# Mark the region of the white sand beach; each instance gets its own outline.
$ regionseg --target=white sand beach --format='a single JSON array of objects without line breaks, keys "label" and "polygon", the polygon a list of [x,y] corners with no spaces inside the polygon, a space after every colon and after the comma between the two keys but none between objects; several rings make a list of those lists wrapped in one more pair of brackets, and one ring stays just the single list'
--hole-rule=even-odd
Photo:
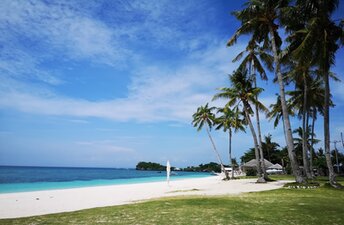
[{"label": "white sand beach", "polygon": [[159,182],[135,184],[106,186],[56,190],[1,194],[0,195],[0,218],[13,218],[72,211],[98,207],[128,204],[132,203],[156,198],[185,195],[227,195],[276,189],[281,187],[286,181],[280,181],[263,184],[257,184],[255,179],[246,179],[226,181],[222,181],[220,177],[215,176],[213,177],[188,179],[175,181],[171,181],[169,185],[165,182]]}]

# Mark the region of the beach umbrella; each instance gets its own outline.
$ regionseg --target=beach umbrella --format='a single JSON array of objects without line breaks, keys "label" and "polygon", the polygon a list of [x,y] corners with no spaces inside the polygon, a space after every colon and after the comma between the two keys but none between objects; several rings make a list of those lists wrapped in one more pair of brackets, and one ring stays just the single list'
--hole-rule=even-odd
[{"label": "beach umbrella", "polygon": [[169,184],[170,178],[171,167],[170,164],[169,159],[166,164],[167,179],[168,184]]}]

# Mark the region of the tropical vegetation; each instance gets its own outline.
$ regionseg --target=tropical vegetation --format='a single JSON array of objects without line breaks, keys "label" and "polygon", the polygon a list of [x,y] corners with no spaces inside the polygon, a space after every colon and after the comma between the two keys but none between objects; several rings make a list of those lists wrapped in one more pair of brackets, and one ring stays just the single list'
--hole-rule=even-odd
[{"label": "tropical vegetation", "polygon": [[257,171],[259,178],[256,182],[265,182],[266,173],[263,159],[261,145],[258,141],[257,133],[252,123],[251,116],[253,113],[252,105],[256,106],[263,111],[268,111],[262,103],[258,101],[257,95],[258,95],[264,90],[257,87],[253,87],[252,83],[248,77],[247,68],[241,68],[236,71],[229,77],[232,87],[230,88],[220,88],[219,90],[220,92],[215,95],[213,99],[214,100],[221,98],[228,99],[227,106],[233,107],[237,110],[242,111],[245,116],[245,121],[249,126],[254,141],[255,153],[257,162]]},{"label": "tropical vegetation", "polygon": [[141,170],[158,171],[162,171],[166,170],[166,166],[164,166],[158,163],[150,162],[144,162],[143,161],[139,162],[136,166],[136,170]]},{"label": "tropical vegetation", "polygon": [[197,172],[217,172],[217,173],[221,172],[221,165],[215,162],[209,162],[211,163],[201,164],[197,166],[190,166],[181,169],[182,171]]},{"label": "tropical vegetation", "polygon": [[[243,36],[248,37],[246,49],[238,54],[233,60],[233,62],[241,61],[237,69],[229,75],[230,86],[219,89],[213,100],[221,98],[227,101],[224,107],[219,109],[220,115],[219,123],[224,130],[228,130],[222,110],[233,112],[243,115],[242,125],[249,128],[253,139],[254,156],[257,161],[257,172],[260,183],[269,180],[265,172],[264,158],[270,158],[276,153],[277,145],[272,145],[271,136],[267,135],[264,144],[260,123],[260,113],[265,114],[270,120],[274,120],[275,128],[282,121],[286,145],[278,154],[280,158],[278,163],[283,163],[288,166],[297,183],[305,183],[315,178],[314,167],[323,166],[323,162],[313,161],[318,159],[325,160],[330,183],[333,187],[342,188],[336,179],[332,154],[330,147],[330,134],[329,127],[330,121],[329,108],[335,106],[331,98],[330,79],[338,80],[335,74],[331,72],[331,68],[335,63],[336,53],[344,44],[344,19],[333,20],[332,16],[339,4],[339,0],[247,0],[242,9],[231,14],[240,22],[240,26],[232,36],[227,43],[228,48],[235,45],[238,39]],[[264,90],[257,85],[257,73],[262,80],[266,80],[270,76],[277,85],[279,90],[276,103],[266,107],[259,100],[259,96]],[[319,116],[323,117],[323,150],[315,150],[314,145],[318,143],[315,132],[315,123],[319,120]],[[295,116],[300,120],[299,128],[292,127],[290,119]],[[227,116],[232,120],[236,117],[233,113]],[[241,159],[249,158],[250,152]],[[231,143],[231,137],[229,132],[229,143]],[[251,121],[254,117],[256,124]],[[285,33],[284,37],[280,34]],[[333,152],[338,155],[337,151]]]},{"label": "tropical vegetation", "polygon": [[232,131],[234,128],[234,132],[241,131],[245,131],[244,124],[244,120],[241,118],[240,113],[237,109],[235,111],[230,109],[229,107],[225,107],[223,108],[219,108],[217,112],[221,114],[220,115],[216,120],[216,125],[217,125],[216,129],[223,129],[224,133],[228,131],[228,143],[229,161],[229,165],[232,169],[231,174],[231,179],[234,179],[234,168],[236,164],[235,165],[234,160],[232,157]]},{"label": "tropical vegetation", "polygon": [[225,172],[226,179],[229,179],[229,175],[224,166],[223,161],[218,151],[211,135],[210,132],[215,123],[216,118],[213,112],[215,109],[215,107],[208,107],[208,103],[204,106],[200,106],[197,110],[197,112],[193,114],[193,121],[192,123],[195,128],[196,126],[198,131],[200,131],[203,127],[205,124],[207,133],[213,147],[214,152],[216,155],[218,161],[221,166],[221,171]]}]

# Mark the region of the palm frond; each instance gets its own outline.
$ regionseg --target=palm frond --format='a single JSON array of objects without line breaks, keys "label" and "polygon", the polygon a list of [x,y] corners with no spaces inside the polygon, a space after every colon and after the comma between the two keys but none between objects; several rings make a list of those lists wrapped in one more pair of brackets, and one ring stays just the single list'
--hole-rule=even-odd
[{"label": "palm frond", "polygon": [[232,61],[233,63],[239,61],[243,56],[245,52],[246,51],[243,51],[239,53]]},{"label": "palm frond", "polygon": [[228,41],[227,43],[227,47],[229,47],[233,45],[237,42],[237,40],[241,35],[249,33],[251,29],[251,23],[247,22],[243,24],[234,34]]}]

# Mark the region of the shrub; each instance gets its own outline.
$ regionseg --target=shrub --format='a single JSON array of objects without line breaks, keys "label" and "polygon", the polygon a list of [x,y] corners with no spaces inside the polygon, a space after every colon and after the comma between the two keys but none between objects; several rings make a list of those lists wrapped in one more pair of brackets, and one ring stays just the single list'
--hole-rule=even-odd
[{"label": "shrub", "polygon": [[256,170],[254,169],[248,169],[246,172],[246,176],[256,176],[257,174]]}]

